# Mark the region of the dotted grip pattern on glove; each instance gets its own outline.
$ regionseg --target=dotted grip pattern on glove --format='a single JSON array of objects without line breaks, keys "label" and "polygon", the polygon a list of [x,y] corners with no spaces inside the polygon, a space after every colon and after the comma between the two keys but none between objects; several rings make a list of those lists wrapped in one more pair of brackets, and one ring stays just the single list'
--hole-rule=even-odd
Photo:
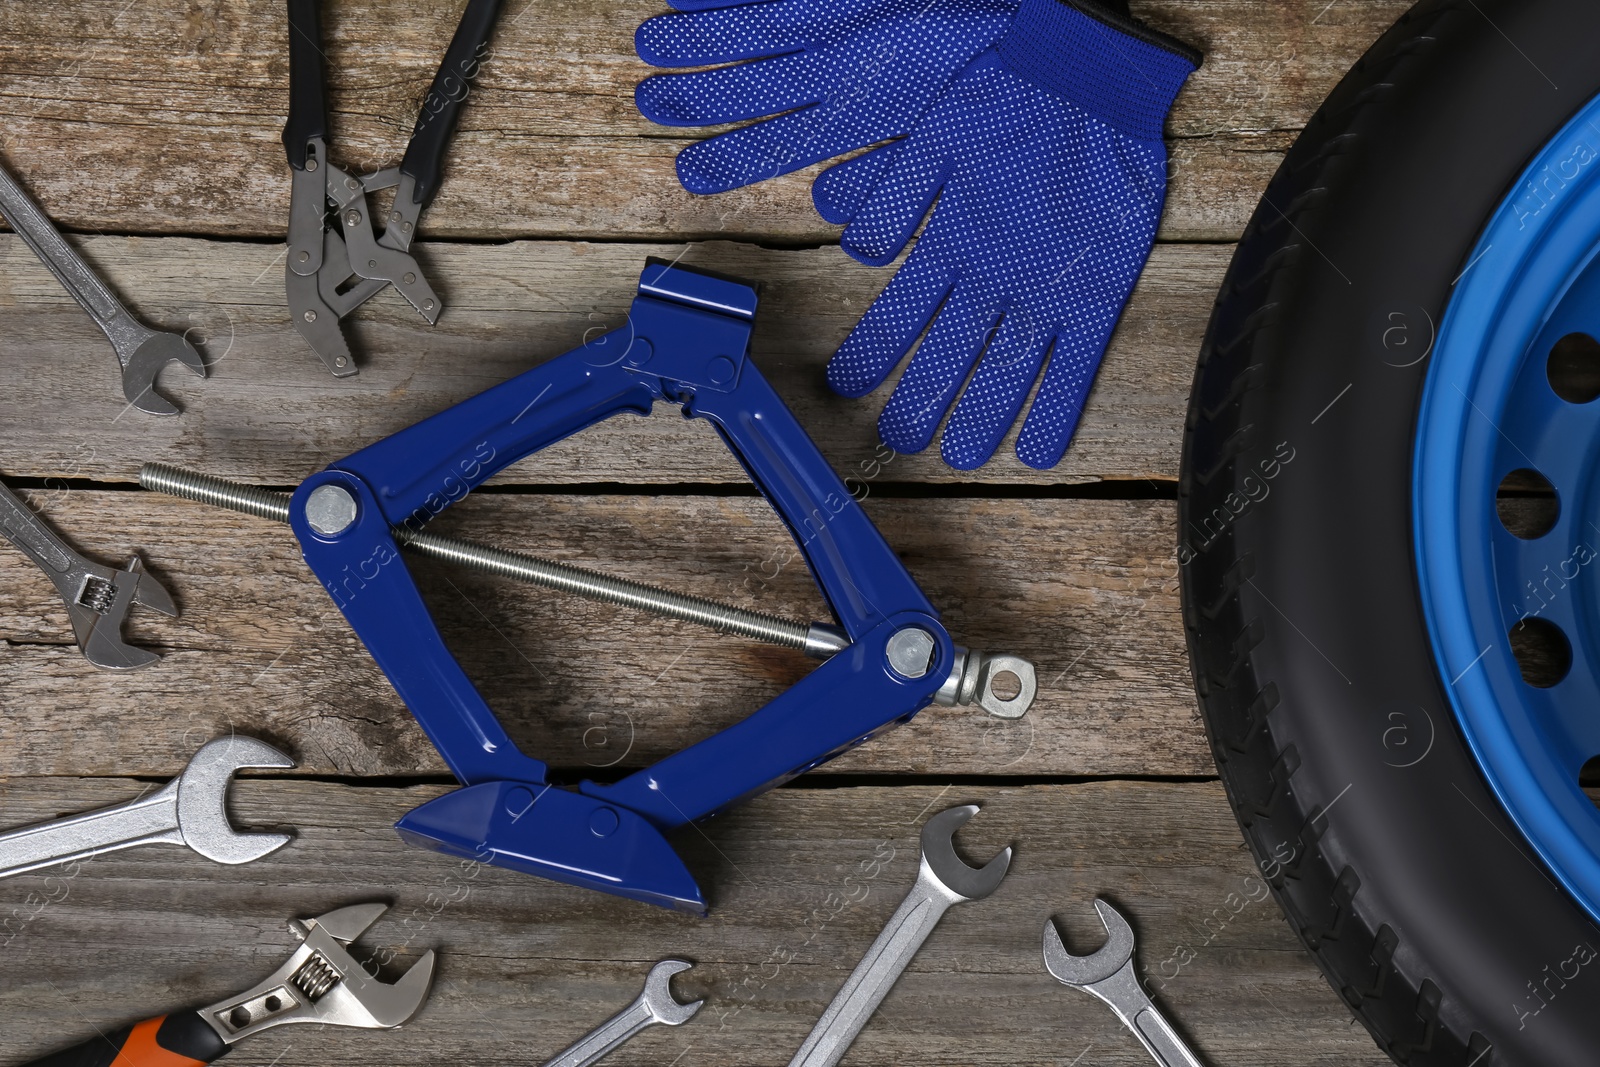
[{"label": "dotted grip pattern on glove", "polygon": [[948,412],[940,455],[955,469],[974,469],[991,459],[1037,381],[1039,389],[1016,445],[1019,458],[1033,468],[1053,468],[1069,444],[1110,335],[1148,256],[1166,197],[1166,153],[1161,128],[1174,99],[1201,59],[1197,52],[1087,0],[1022,0],[1012,24],[996,46],[977,57],[902,139],[832,167],[813,186],[817,208],[828,221],[848,224],[841,243],[854,258],[881,266],[898,257],[937,198],[937,206],[913,252],[828,364],[828,383],[843,396],[861,396],[878,387],[922,337],[921,343],[878,421],[882,440],[900,453],[924,450]]},{"label": "dotted grip pattern on glove", "polygon": [[636,31],[635,46],[644,62],[663,67],[737,65],[647,78],[635,89],[636,106],[648,120],[667,126],[702,126],[776,116],[690,145],[676,158],[679,180],[691,193],[710,194],[741,187],[904,135],[972,58],[993,44],[1008,26],[1017,0],[767,0],[757,3],[715,4],[700,0],[674,0],[683,11],[648,19]]}]

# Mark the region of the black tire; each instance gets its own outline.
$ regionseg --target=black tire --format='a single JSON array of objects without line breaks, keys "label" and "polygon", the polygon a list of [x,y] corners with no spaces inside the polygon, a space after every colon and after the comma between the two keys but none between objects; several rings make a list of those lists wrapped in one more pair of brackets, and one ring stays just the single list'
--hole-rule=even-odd
[{"label": "black tire", "polygon": [[1589,0],[1426,0],[1400,19],[1333,92],[1284,161],[1235,254],[1208,331],[1189,408],[1179,501],[1184,615],[1197,690],[1216,762],[1245,835],[1287,916],[1340,996],[1395,1062],[1414,1065],[1555,1067],[1600,1064],[1600,928],[1553,881],[1497,804],[1461,739],[1431,653],[1417,592],[1410,519],[1412,437],[1431,335],[1483,225],[1536,151],[1600,89],[1600,4]]}]

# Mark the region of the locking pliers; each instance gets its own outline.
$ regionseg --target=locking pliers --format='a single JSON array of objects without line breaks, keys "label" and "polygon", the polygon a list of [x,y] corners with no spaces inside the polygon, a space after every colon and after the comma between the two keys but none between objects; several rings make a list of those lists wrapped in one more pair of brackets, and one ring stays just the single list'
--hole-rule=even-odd
[{"label": "locking pliers", "polygon": [[[464,787],[422,805],[396,823],[410,842],[571,884],[703,914],[702,892],[663,834],[762,793],[906,721],[942,695],[948,704],[975,685],[985,657],[956,647],[923,592],[747,354],[758,294],[748,283],[650,259],[624,326],[343,459],[303,482],[288,502],[288,517],[308,563]],[[582,782],[574,790],[550,785],[545,764],[520,752],[447,649],[399,553],[396,532],[412,531],[505,467],[600,420],[625,412],[646,416],[660,400],[713,425],[790,530],[838,624],[815,628],[820,666],[742,721],[615,783]],[[1023,712],[1034,696],[1031,665],[1008,658],[1025,677],[1014,713]]]},{"label": "locking pliers", "polygon": [[[286,289],[293,324],[336,377],[358,373],[339,322],[390,284],[431,324],[437,321],[443,305],[408,250],[421,214],[438,189],[444,152],[487,47],[501,0],[470,0],[423,104],[401,165],[359,177],[333,164],[329,159],[324,65],[317,0],[288,0],[290,59],[290,112],[282,135],[292,173]],[[395,187],[394,203],[382,232],[377,231],[367,194]]]}]

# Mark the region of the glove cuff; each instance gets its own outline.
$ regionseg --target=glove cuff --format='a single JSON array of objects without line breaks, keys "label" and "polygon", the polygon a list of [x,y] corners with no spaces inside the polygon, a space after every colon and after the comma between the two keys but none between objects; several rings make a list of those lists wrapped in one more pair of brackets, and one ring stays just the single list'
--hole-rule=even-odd
[{"label": "glove cuff", "polygon": [[1121,0],[1022,0],[1010,27],[996,47],[1004,63],[1027,81],[1073,102],[1095,117],[1133,137],[1146,140],[1161,140],[1166,116],[1188,76],[1201,64],[1202,54],[1186,44],[1153,30],[1129,16]]}]

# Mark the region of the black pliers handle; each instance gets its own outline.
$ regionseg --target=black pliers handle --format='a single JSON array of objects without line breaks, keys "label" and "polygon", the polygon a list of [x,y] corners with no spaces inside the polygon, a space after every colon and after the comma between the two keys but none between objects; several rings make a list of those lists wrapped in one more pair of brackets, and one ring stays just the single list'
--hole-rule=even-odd
[{"label": "black pliers handle", "polygon": [[[486,54],[500,7],[500,0],[470,0],[425,99],[399,169],[402,177],[411,180],[410,202],[424,208],[438,190],[443,157],[472,83]],[[322,46],[318,0],[287,0],[290,35],[290,107],[282,138],[291,167],[304,170],[310,141],[327,140],[326,59]]]}]

